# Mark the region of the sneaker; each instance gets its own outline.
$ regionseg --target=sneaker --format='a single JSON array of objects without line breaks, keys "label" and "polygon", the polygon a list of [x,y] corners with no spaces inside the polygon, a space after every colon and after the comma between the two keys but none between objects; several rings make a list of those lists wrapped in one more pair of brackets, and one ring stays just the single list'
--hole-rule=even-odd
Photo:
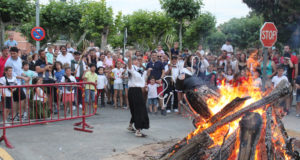
[{"label": "sneaker", "polygon": [[123,109],[127,109],[127,108],[124,104]]},{"label": "sneaker", "polygon": [[83,109],[82,108],[82,104],[79,104],[79,108]]},{"label": "sneaker", "polygon": [[7,121],[5,121],[5,126],[11,126],[11,124]]},{"label": "sneaker", "polygon": [[25,116],[25,112],[23,116],[22,114],[22,122],[25,122],[28,118],[26,114]]},{"label": "sneaker", "polygon": [[20,121],[20,119],[19,114],[15,114],[17,115],[13,118],[14,120],[15,121]]},{"label": "sneaker", "polygon": [[148,136],[144,134],[137,130],[135,133],[135,136],[138,137],[144,137]]},{"label": "sneaker", "polygon": [[128,125],[130,126],[126,129],[129,130],[131,132],[135,132],[135,130],[132,125]]},{"label": "sneaker", "polygon": [[174,112],[177,113],[179,112],[178,109],[174,109]]},{"label": "sneaker", "polygon": [[300,114],[296,114],[296,117],[300,118]]},{"label": "sneaker", "polygon": [[73,106],[73,111],[76,110],[76,106]]},{"label": "sneaker", "polygon": [[165,112],[170,113],[171,113],[171,110],[168,110]]}]

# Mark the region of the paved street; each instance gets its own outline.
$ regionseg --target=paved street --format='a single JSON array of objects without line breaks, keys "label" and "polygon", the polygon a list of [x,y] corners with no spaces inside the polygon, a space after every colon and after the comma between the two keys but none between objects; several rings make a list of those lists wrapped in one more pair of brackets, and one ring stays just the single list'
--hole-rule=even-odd
[{"label": "paved street", "polygon": [[130,116],[129,110],[124,110],[120,109],[116,110],[111,107],[107,107],[101,111],[100,115],[97,115],[88,119],[88,123],[94,126],[94,133],[86,133],[73,130],[73,123],[78,122],[79,120],[59,122],[46,125],[37,125],[33,126],[9,129],[7,133],[8,138],[15,148],[11,150],[4,147],[4,143],[1,143],[1,147],[7,150],[15,160],[79,160],[85,159],[92,160],[102,159],[114,154],[123,152],[131,148],[134,148],[145,144],[177,138],[181,138],[187,135],[194,128],[188,118],[183,118],[173,114],[164,117],[160,115],[150,115],[150,129],[143,132],[149,136],[146,138],[136,138],[133,133],[129,133],[126,129],[127,128]]},{"label": "paved street", "polygon": [[[1,146],[16,160],[80,160],[84,159],[93,160],[103,159],[112,155],[124,152],[130,149],[146,144],[178,138],[186,136],[189,132],[193,130],[192,124],[188,118],[183,118],[175,114],[170,114],[166,117],[159,115],[150,115],[150,130],[143,131],[149,136],[146,138],[136,138],[133,133],[129,133],[126,129],[130,115],[129,111],[120,109],[116,110],[109,107],[105,107],[100,114],[88,119],[88,122],[95,127],[93,133],[86,133],[75,131],[74,132],[72,124],[79,121],[78,120],[59,122],[46,125],[39,125],[9,129],[7,133],[10,141],[15,147],[14,149],[7,149],[2,141]],[[284,118],[284,122],[287,129],[292,132],[293,136],[298,136],[300,139],[300,126],[299,128],[300,119],[295,118],[294,111],[289,116]]]}]

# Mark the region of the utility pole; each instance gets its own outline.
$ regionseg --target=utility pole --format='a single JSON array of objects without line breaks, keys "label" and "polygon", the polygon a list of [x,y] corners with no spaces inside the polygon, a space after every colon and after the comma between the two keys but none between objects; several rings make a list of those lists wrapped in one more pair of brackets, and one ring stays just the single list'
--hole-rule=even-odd
[{"label": "utility pole", "polygon": [[124,34],[123,47],[123,55],[125,58],[125,52],[127,41],[127,28],[125,28]]},{"label": "utility pole", "polygon": [[[39,15],[40,13],[39,0],[36,0],[36,27],[39,27],[40,25],[40,20]],[[36,46],[37,52],[40,48],[40,42],[38,41],[36,41]]]}]

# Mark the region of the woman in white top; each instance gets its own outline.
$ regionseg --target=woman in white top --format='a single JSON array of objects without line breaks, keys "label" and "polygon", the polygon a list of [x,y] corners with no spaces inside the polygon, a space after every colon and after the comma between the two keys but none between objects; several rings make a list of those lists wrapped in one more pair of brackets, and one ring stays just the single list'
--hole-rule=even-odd
[{"label": "woman in white top", "polygon": [[[128,129],[129,130],[133,132],[135,131],[135,135],[138,137],[145,137],[146,135],[142,133],[141,132],[142,129],[148,129],[149,127],[149,119],[145,103],[145,99],[143,97],[142,90],[145,86],[145,79],[142,74],[138,72],[138,66],[137,68],[138,62],[136,57],[132,57],[130,52],[130,54],[128,64],[128,70],[129,74],[128,85],[129,88],[128,93],[129,106],[131,114],[131,118],[130,123]],[[134,130],[133,125],[134,124],[136,131]]]}]

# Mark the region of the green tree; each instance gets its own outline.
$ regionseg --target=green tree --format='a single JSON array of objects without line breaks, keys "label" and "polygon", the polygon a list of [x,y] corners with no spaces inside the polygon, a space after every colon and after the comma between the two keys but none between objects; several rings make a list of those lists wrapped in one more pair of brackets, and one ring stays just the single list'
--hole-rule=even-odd
[{"label": "green tree", "polygon": [[0,46],[1,48],[4,43],[5,27],[9,26],[10,25],[19,25],[27,21],[32,17],[33,13],[33,5],[31,2],[31,0],[1,0],[0,3]]},{"label": "green tree", "polygon": [[[46,37],[40,44],[44,45],[48,42],[54,42],[61,38],[69,41],[77,45],[79,44],[86,34],[83,29],[78,25],[82,16],[80,10],[80,4],[72,2],[61,2],[51,1],[48,5],[42,6],[40,12],[40,26],[44,28],[46,32]],[[31,30],[35,25],[35,17],[32,17],[30,22],[23,25],[20,29],[23,34],[32,42],[34,41],[31,37]]]},{"label": "green tree", "polygon": [[180,25],[179,30],[179,35],[180,47],[180,51],[182,48],[182,32],[183,24],[184,20],[190,21],[194,19],[199,15],[202,2],[201,0],[160,0],[161,6],[171,18],[174,18],[179,24]]},{"label": "green tree", "polygon": [[160,44],[164,37],[166,33],[170,31],[171,30],[173,25],[173,21],[163,13],[159,12],[151,12],[140,10],[135,12],[131,15],[128,15],[124,17],[125,27],[127,27],[128,33],[128,43],[133,45],[137,48],[141,50],[150,49],[154,49],[158,43],[159,44]]},{"label": "green tree", "polygon": [[187,29],[186,30],[183,38],[184,46],[188,47],[189,48],[195,48],[199,43],[203,43],[206,38],[211,32],[214,28],[215,29],[216,24],[216,20],[214,16],[210,13],[202,13],[204,14],[200,14],[194,21],[193,20]]},{"label": "green tree", "polygon": [[112,25],[111,30],[108,39],[108,43],[114,48],[122,47],[123,46],[123,42],[124,34],[123,35],[125,25],[123,17],[122,12],[118,12],[114,20],[113,27]]},{"label": "green tree", "polygon": [[107,7],[105,0],[101,0],[100,2],[98,1],[91,1],[83,2],[81,5],[83,6],[81,12],[82,10],[82,18],[80,24],[81,27],[84,27],[91,36],[94,39],[98,39],[96,38],[101,37],[101,48],[102,50],[106,48],[108,36],[111,28],[112,28],[113,24],[113,11],[111,7]]},{"label": "green tree", "polygon": [[208,36],[205,40],[205,46],[207,46],[210,50],[212,53],[216,55],[219,54],[221,50],[220,50],[222,45],[225,41],[226,40],[226,36],[223,32],[215,30],[213,30]]},{"label": "green tree", "polygon": [[243,0],[243,2],[247,4],[252,10],[259,14],[261,14],[266,22],[274,22],[278,30],[278,41],[284,44],[288,43],[294,47],[295,48],[299,48],[300,46],[299,40],[300,38],[300,5],[300,1],[298,0],[283,1],[275,0],[263,0],[265,1],[257,0]]},{"label": "green tree", "polygon": [[260,31],[260,27],[262,26],[263,22],[263,18],[254,14],[241,18],[234,18],[223,24],[219,26],[220,30],[226,35],[226,37],[232,40],[232,45],[241,49],[244,49],[250,47],[259,47],[260,45],[259,37]]}]

